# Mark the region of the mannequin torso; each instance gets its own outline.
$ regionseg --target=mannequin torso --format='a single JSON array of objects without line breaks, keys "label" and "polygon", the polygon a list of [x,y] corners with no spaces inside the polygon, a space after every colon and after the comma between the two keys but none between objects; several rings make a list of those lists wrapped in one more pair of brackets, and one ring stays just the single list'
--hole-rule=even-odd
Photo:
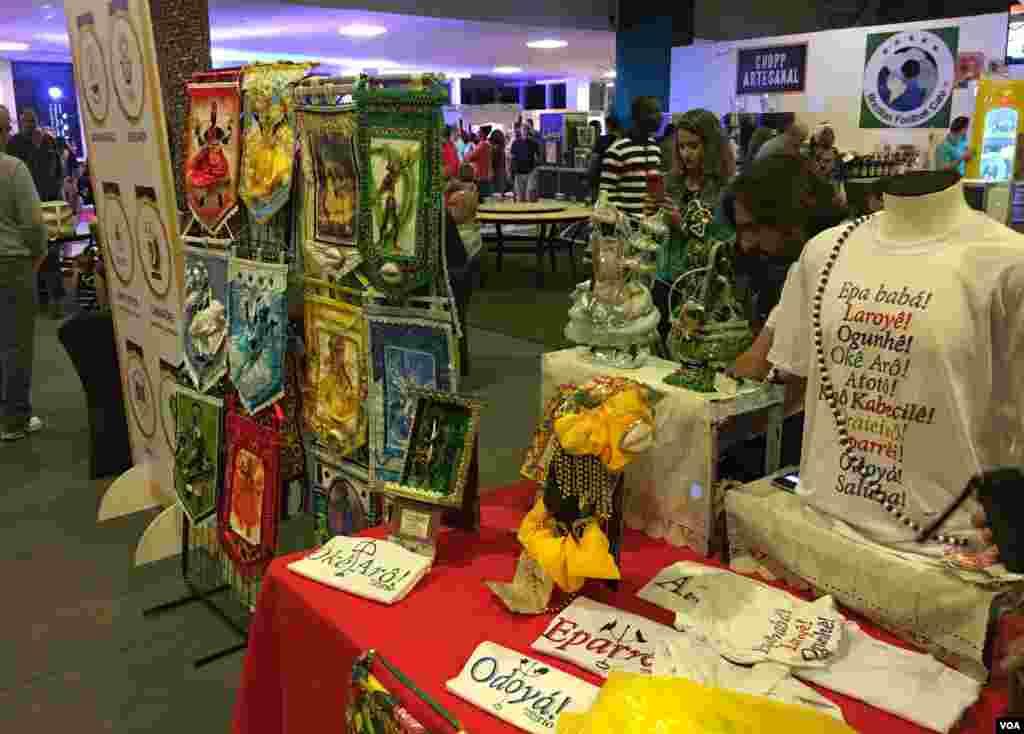
[{"label": "mannequin torso", "polygon": [[916,243],[949,235],[965,224],[973,215],[973,210],[968,206],[960,182],[935,192],[918,195],[898,195],[887,193],[883,195],[885,210],[879,217],[880,238],[890,243]]}]

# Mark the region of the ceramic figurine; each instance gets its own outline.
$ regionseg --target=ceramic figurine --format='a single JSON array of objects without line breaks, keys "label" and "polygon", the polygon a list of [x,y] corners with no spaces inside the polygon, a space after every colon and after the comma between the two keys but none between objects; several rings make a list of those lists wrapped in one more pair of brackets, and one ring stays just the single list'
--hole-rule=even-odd
[{"label": "ceramic figurine", "polygon": [[592,216],[594,229],[591,239],[594,278],[578,285],[573,293],[565,335],[572,342],[590,347],[590,357],[596,362],[618,368],[637,368],[643,365],[650,353],[650,345],[656,341],[660,315],[653,302],[650,290],[640,279],[651,272],[649,257],[634,245],[635,240],[629,224],[620,212],[607,203],[607,194],[603,193]]}]

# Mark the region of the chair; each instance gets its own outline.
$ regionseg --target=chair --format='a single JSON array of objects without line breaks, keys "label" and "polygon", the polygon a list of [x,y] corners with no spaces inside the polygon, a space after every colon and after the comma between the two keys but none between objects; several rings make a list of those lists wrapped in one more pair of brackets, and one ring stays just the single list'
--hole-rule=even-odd
[{"label": "chair", "polygon": [[83,312],[66,321],[59,329],[58,336],[79,376],[86,394],[90,433],[90,479],[122,474],[133,465],[112,314],[107,312]]}]

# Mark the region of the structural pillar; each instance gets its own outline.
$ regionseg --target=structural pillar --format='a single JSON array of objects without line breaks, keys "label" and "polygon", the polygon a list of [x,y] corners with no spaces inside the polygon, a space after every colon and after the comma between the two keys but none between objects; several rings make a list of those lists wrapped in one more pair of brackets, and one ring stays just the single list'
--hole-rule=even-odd
[{"label": "structural pillar", "polygon": [[549,84],[544,84],[545,94],[545,109],[553,109],[553,85]]},{"label": "structural pillar", "polygon": [[450,79],[450,105],[461,105],[461,78],[456,78]]},{"label": "structural pillar", "polygon": [[185,129],[188,104],[186,86],[193,73],[211,70],[212,66],[209,9],[209,0],[150,0],[150,9],[153,25],[160,79],[169,137],[169,146],[172,157],[179,211],[187,211],[183,178]]},{"label": "structural pillar", "polygon": [[656,12],[644,17],[637,13],[627,22],[622,23],[616,35],[616,73],[613,110],[620,121],[627,129],[631,124],[631,104],[633,99],[639,96],[653,96],[661,102],[663,112],[667,112],[670,97],[671,55],[673,39],[673,20],[671,16],[659,16]]}]

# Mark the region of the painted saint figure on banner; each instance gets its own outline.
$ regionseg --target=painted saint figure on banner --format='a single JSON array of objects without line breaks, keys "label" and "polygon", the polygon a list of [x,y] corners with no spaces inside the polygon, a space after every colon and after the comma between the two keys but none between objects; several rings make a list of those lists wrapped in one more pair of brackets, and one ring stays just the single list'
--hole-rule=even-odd
[{"label": "painted saint figure on banner", "polygon": [[235,464],[233,468],[230,525],[232,529],[252,545],[259,545],[261,540],[261,527],[264,487],[266,476],[261,458],[244,449],[239,449],[235,456]]},{"label": "painted saint figure on banner", "polygon": [[416,255],[416,216],[422,149],[420,141],[387,139],[376,139],[371,142],[371,165],[373,204],[373,237],[381,253],[411,257]]},{"label": "painted saint figure on banner", "polygon": [[[320,335],[320,353],[324,355],[317,386],[319,411],[327,424],[339,426],[339,430],[354,433],[360,424],[359,419],[359,412],[361,408],[361,380],[358,343],[343,335],[321,330]],[[339,440],[344,446],[350,442],[350,438],[339,436]]]},{"label": "painted saint figure on banner", "polygon": [[355,245],[355,221],[357,206],[357,179],[351,138],[334,133],[325,133],[315,140],[315,164],[318,176],[316,230],[317,239],[344,245]]},{"label": "painted saint figure on banner", "polygon": [[416,402],[410,391],[411,388],[436,388],[436,368],[433,355],[425,352],[394,347],[385,347],[385,360],[388,403],[386,407],[386,448],[403,451],[408,444]]},{"label": "painted saint figure on banner", "polygon": [[183,350],[187,368],[190,376],[199,392],[207,392],[227,371],[227,351],[225,345],[228,332],[227,312],[223,300],[226,291],[227,265],[226,260],[214,253],[209,254],[187,249],[185,280],[186,287],[184,317],[185,316]]},{"label": "painted saint figure on banner", "polygon": [[197,148],[195,153],[188,162],[186,171],[191,185],[195,192],[197,208],[201,210],[214,207],[218,211],[225,209],[225,194],[232,198],[230,192],[231,182],[230,167],[228,159],[224,152],[224,147],[230,143],[233,135],[233,127],[229,122],[225,128],[220,125],[218,119],[218,103],[214,99],[210,105],[210,119],[205,129],[196,123],[193,131]]},{"label": "painted saint figure on banner", "polygon": [[342,479],[336,479],[332,484],[329,491],[327,506],[329,531],[332,536],[339,535],[352,535],[368,528],[367,513],[359,494],[355,487],[350,481]]}]

